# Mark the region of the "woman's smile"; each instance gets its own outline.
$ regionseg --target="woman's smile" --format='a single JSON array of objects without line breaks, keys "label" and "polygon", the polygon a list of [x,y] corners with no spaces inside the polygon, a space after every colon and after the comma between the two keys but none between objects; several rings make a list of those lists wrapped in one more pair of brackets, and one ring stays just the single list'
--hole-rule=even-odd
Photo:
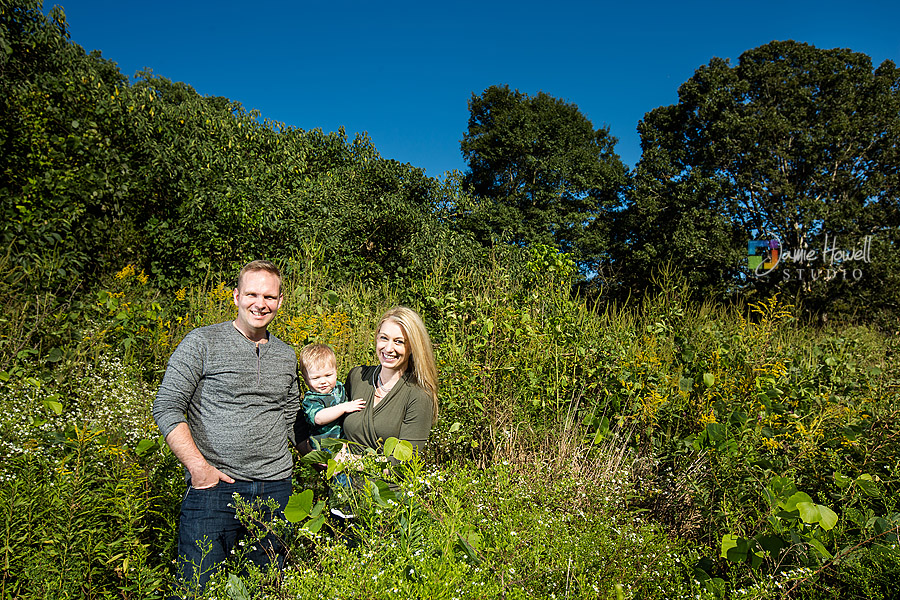
[{"label": "woman's smile", "polygon": [[400,325],[391,321],[387,321],[382,324],[376,339],[376,352],[382,367],[394,370],[401,371],[405,370],[408,360],[408,349],[406,343],[406,337],[404,332]]}]

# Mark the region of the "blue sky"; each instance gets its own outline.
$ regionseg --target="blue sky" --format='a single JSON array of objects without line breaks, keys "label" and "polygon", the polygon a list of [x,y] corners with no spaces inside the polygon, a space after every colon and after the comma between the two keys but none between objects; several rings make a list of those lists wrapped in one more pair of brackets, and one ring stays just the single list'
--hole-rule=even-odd
[{"label": "blue sky", "polygon": [[619,142],[615,149],[630,167],[641,157],[636,124],[652,108],[677,102],[677,87],[714,56],[736,60],[743,51],[776,40],[792,39],[824,48],[843,47],[870,55],[876,65],[887,59],[900,64],[900,3],[895,0],[712,2],[581,2],[567,1],[363,2],[340,0],[318,2],[167,0],[145,3],[122,0],[61,0],[44,5],[62,4],[73,40],[89,51],[97,49],[130,77],[142,69],[193,86],[200,94],[228,97],[268,118],[297,128],[368,133],[382,156],[425,168],[428,175],[439,177],[447,170],[467,168],[458,146],[467,126],[469,97],[497,83],[531,94],[543,91],[577,105],[596,127],[607,126]]}]

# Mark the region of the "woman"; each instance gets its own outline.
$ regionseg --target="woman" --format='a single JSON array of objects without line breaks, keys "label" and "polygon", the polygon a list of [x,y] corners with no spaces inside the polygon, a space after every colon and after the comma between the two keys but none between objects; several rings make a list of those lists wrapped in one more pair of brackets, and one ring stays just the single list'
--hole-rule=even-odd
[{"label": "woman", "polygon": [[365,407],[360,411],[346,415],[343,425],[344,437],[353,443],[349,451],[359,453],[361,447],[381,450],[385,440],[391,437],[409,441],[417,451],[422,451],[438,414],[437,387],[437,376],[431,340],[420,316],[408,307],[399,306],[391,309],[381,319],[376,330],[376,356],[379,366],[359,366],[351,370],[345,382],[347,399],[365,399]]}]

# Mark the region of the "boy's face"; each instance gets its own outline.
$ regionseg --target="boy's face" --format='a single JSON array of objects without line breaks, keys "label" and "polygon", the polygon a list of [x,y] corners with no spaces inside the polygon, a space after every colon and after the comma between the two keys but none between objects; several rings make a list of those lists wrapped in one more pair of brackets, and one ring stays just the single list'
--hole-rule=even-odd
[{"label": "boy's face", "polygon": [[337,379],[336,368],[335,364],[330,362],[323,365],[312,365],[305,370],[304,377],[306,383],[311,390],[317,393],[324,394],[330,393],[336,386]]}]

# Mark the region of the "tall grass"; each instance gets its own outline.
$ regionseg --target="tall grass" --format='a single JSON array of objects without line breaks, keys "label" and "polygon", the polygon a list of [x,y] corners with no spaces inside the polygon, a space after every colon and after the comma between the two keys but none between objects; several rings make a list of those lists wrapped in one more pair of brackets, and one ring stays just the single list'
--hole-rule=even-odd
[{"label": "tall grass", "polygon": [[[768,594],[777,582],[796,582],[792,596],[831,597],[821,589],[850,590],[865,574],[868,593],[887,598],[898,557],[891,549],[898,485],[898,342],[860,324],[834,323],[819,329],[797,321],[797,310],[776,296],[748,307],[691,302],[684,283],[663,274],[643,299],[615,306],[574,296],[564,262],[500,249],[463,273],[438,262],[420,280],[367,284],[335,278],[312,245],[283,266],[285,301],[272,327],[275,334],[298,349],[313,340],[335,347],[342,375],[354,365],[373,362],[373,330],[383,311],[400,302],[421,312],[434,342],[440,377],[441,416],[432,433],[412,496],[433,519],[420,540],[422,579],[405,576],[408,564],[385,559],[398,533],[389,521],[371,530],[359,552],[328,537],[298,541],[294,554],[315,567],[294,566],[276,592],[286,597],[315,589],[314,576],[336,597],[381,597],[455,590],[440,597],[530,596],[593,597],[614,594],[618,582],[626,596],[652,598]],[[5,535],[2,578],[6,597],[37,597],[56,585],[59,597],[151,597],[164,595],[182,483],[180,468],[149,423],[149,406],[169,354],[192,328],[234,318],[230,276],[207,275],[206,281],[164,297],[138,269],[125,266],[64,316],[22,321],[31,300],[9,298],[2,324],[5,365],[0,373],[1,535]],[[798,518],[779,532],[770,525],[785,520],[769,506],[766,494],[778,477],[788,479],[815,502],[839,513],[839,527],[815,534],[831,554],[869,540],[853,550],[854,559],[830,563],[807,540],[809,526]],[[762,555],[762,564],[721,558],[722,536],[751,540],[791,533],[800,536],[791,551]],[[310,472],[298,467],[298,486],[325,490]],[[13,336],[25,336],[38,351],[19,355]],[[69,324],[46,339],[38,326],[49,321]],[[365,557],[373,567],[341,572]]]}]

